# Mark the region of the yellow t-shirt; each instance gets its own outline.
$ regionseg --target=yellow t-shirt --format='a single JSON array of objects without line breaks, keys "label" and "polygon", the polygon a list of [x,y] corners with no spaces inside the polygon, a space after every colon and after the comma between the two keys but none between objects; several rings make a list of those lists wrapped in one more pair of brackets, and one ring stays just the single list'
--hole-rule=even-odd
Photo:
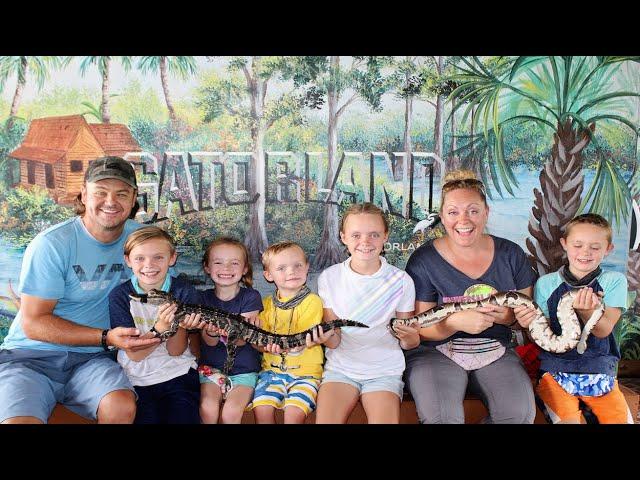
[{"label": "yellow t-shirt", "polygon": [[[280,334],[295,334],[306,330],[320,323],[323,315],[323,306],[321,297],[311,292],[299,305],[292,309],[285,311],[274,306],[272,296],[263,298],[263,309],[259,316],[261,322],[261,328],[270,332]],[[310,348],[306,348],[299,352],[288,352],[285,356],[286,371],[278,367],[282,361],[282,357],[264,351],[262,361],[262,370],[268,370],[280,373],[285,373],[296,376],[310,376],[321,378],[323,369],[324,353],[321,345],[317,345]],[[284,298],[280,301],[287,301],[289,298]]]}]

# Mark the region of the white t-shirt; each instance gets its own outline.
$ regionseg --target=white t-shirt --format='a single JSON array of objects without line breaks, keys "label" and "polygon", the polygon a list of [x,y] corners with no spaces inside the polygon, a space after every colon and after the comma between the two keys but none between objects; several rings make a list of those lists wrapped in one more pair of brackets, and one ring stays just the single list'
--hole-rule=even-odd
[{"label": "white t-shirt", "polygon": [[[159,384],[185,374],[192,368],[197,369],[196,357],[191,353],[189,345],[181,355],[173,356],[168,353],[166,342],[162,342],[146,357],[140,361],[133,360],[122,350],[118,350],[117,359],[134,386],[146,386]],[[159,306],[146,303],[131,302],[131,312],[136,325],[142,336],[149,331],[155,322]]]},{"label": "white t-shirt", "polygon": [[389,321],[398,312],[409,312],[414,310],[415,293],[413,280],[407,273],[387,263],[385,257],[380,257],[382,264],[378,271],[370,275],[362,275],[353,271],[350,266],[351,258],[343,262],[332,266],[323,271],[318,278],[318,293],[323,301],[324,308],[330,308],[339,318],[355,320],[365,324],[370,328],[352,327],[343,327],[341,343],[334,349],[327,348],[325,352],[326,358],[325,370],[339,372],[355,380],[365,380],[390,375],[402,375],[405,368],[405,359],[398,341],[387,328]]}]

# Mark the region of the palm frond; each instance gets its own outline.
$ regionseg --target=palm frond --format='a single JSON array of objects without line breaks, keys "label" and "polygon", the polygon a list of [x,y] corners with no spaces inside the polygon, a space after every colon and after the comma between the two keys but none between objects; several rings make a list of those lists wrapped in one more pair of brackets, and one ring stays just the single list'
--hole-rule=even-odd
[{"label": "palm frond", "polygon": [[611,159],[607,158],[600,154],[600,160],[597,165],[596,172],[593,182],[583,199],[579,209],[580,213],[587,211],[599,214],[616,224],[616,228],[619,230],[623,218],[627,218],[629,213],[631,198],[631,194],[628,186]]}]

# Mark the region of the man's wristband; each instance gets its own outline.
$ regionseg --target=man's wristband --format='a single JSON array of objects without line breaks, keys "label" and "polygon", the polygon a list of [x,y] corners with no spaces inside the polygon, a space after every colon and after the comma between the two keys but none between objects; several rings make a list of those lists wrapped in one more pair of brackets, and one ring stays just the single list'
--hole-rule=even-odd
[{"label": "man's wristband", "polygon": [[107,338],[108,332],[111,330],[107,329],[102,330],[101,339],[101,344],[102,348],[106,351],[111,351],[115,349],[115,347],[113,346],[109,346],[107,343]]}]

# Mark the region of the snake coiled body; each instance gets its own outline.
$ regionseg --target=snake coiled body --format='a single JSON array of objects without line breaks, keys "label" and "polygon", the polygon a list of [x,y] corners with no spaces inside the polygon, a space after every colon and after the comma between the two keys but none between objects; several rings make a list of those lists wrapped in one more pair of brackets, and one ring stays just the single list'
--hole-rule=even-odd
[{"label": "snake coiled body", "polygon": [[602,302],[582,328],[572,304],[579,290],[575,289],[565,293],[558,304],[557,313],[558,320],[562,328],[562,333],[558,336],[552,331],[549,322],[540,308],[529,296],[516,291],[500,292],[483,299],[475,301],[450,303],[439,305],[408,319],[392,318],[389,325],[390,329],[394,330],[395,325],[402,324],[407,325],[418,324],[422,327],[428,327],[442,321],[455,312],[490,305],[499,305],[511,308],[522,305],[528,306],[536,311],[536,316],[529,326],[529,333],[536,344],[545,350],[554,353],[563,353],[577,347],[577,353],[582,354],[586,349],[588,336],[604,313],[604,306]]}]

